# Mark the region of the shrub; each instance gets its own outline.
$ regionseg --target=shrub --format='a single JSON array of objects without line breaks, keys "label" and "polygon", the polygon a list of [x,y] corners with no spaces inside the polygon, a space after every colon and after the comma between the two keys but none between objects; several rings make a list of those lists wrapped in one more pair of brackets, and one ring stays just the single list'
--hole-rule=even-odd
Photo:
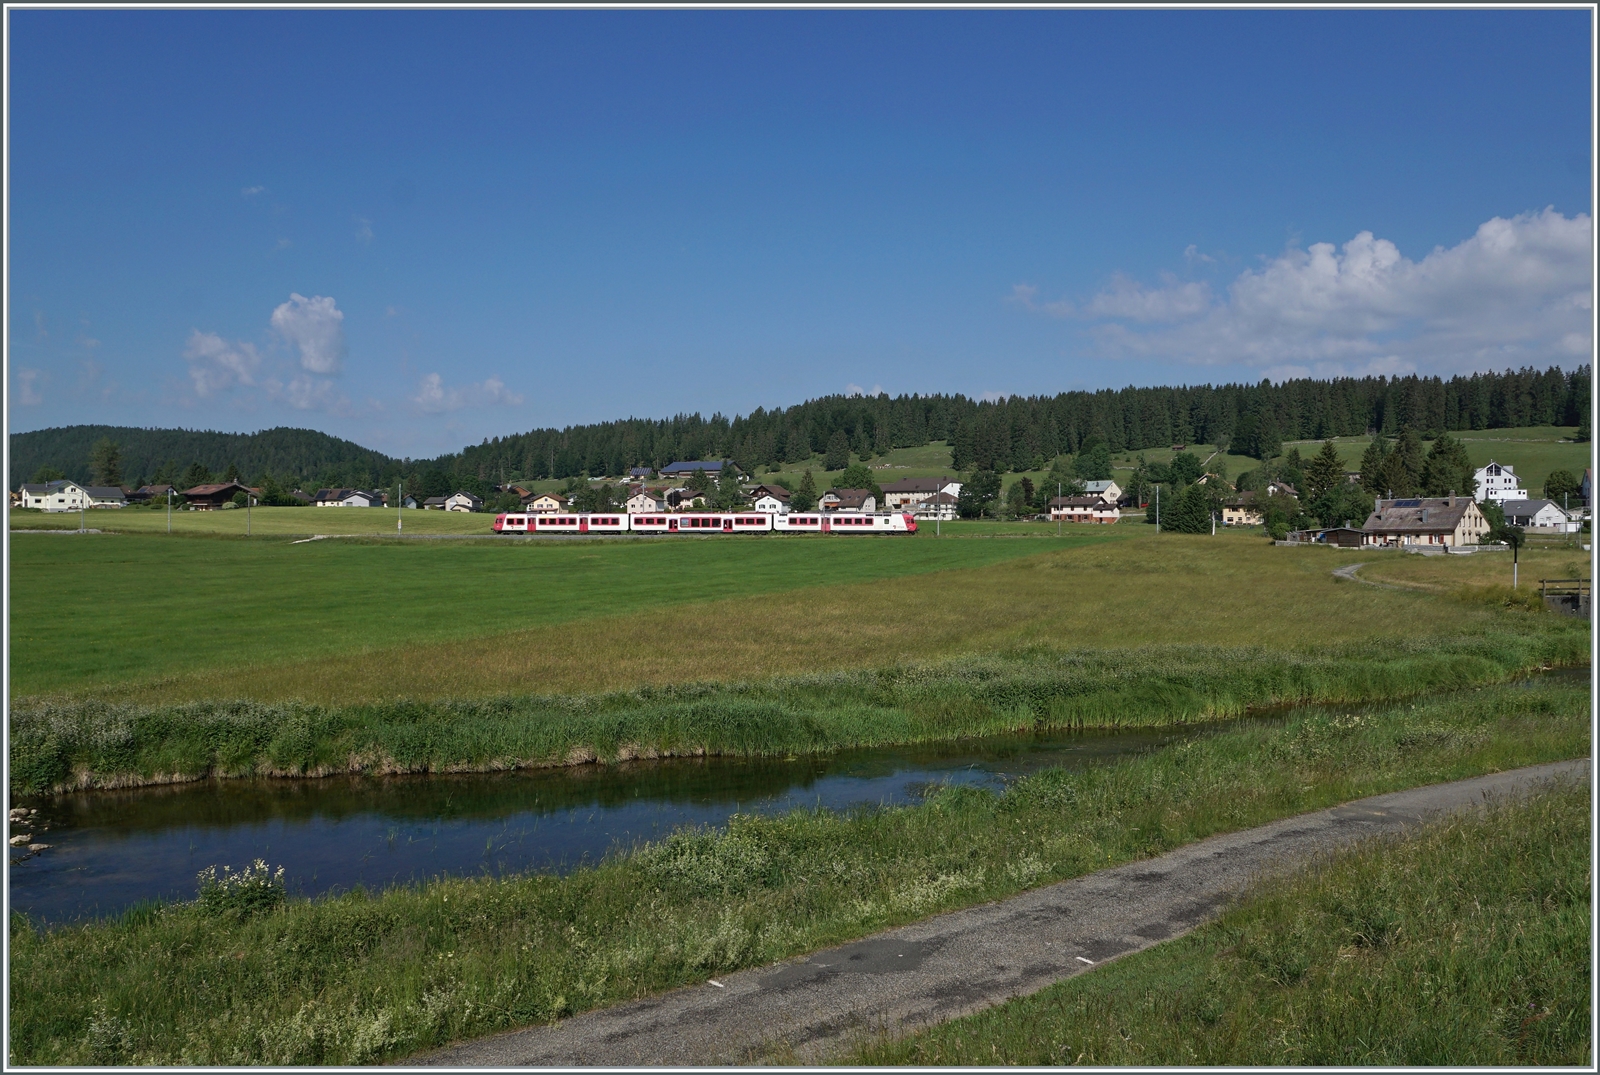
[{"label": "shrub", "polygon": [[209,914],[242,918],[268,911],[281,904],[286,898],[283,866],[272,873],[264,860],[257,858],[252,865],[237,873],[225,865],[220,878],[217,873],[217,866],[213,865],[198,873],[198,906]]}]

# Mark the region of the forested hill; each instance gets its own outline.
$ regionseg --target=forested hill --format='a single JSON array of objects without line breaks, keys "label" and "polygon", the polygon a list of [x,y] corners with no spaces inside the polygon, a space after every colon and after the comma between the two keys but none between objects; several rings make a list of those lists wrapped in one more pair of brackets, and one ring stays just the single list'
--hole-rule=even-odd
[{"label": "forested hill", "polygon": [[631,465],[661,466],[674,460],[731,458],[749,473],[761,465],[805,460],[817,454],[871,458],[893,449],[949,440],[954,470],[1026,470],[1063,453],[1076,453],[1089,437],[1102,438],[1112,452],[1225,441],[1238,453],[1270,459],[1282,441],[1363,434],[1370,429],[1393,435],[1406,427],[1420,433],[1555,424],[1589,427],[1591,366],[1567,372],[1555,367],[1453,377],[1302,379],[1276,384],[1130,388],[980,401],[960,395],[828,397],[736,418],[694,415],[540,429],[485,441],[431,461],[401,461],[316,431],[285,428],[242,434],[84,425],[12,435],[11,489],[46,465],[79,480],[91,479],[90,450],[104,437],[120,443],[123,484],[139,479],[180,481],[202,468],[219,477],[231,466],[251,482],[269,473],[287,486],[325,484],[384,488],[400,477],[423,496],[511,481],[620,474]]},{"label": "forested hill", "polygon": [[486,441],[425,465],[425,469],[487,480],[562,478],[582,473],[616,475],[632,464],[659,465],[678,459],[732,458],[745,469],[780,461],[795,462],[844,446],[864,458],[934,440],[951,441],[954,469],[1022,470],[1062,453],[1073,453],[1091,435],[1104,438],[1112,452],[1227,440],[1236,451],[1265,459],[1276,453],[1280,441],[1364,434],[1369,428],[1393,435],[1408,426],[1419,433],[1554,424],[1589,426],[1591,368],[1586,365],[1569,373],[1553,367],[1439,379],[1414,376],[1292,380],[1279,384],[1138,388],[978,401],[962,396],[833,396],[737,418],[684,416],[663,420],[634,419],[530,432]]},{"label": "forested hill", "polygon": [[31,478],[45,466],[77,481],[94,480],[89,460],[93,446],[104,437],[120,444],[121,470],[124,484],[157,480],[177,482],[196,461],[218,477],[231,465],[247,478],[269,473],[287,478],[312,481],[324,472],[361,473],[376,476],[397,468],[399,461],[351,442],[315,430],[281,427],[248,434],[96,425],[76,425],[10,435],[10,489]]}]

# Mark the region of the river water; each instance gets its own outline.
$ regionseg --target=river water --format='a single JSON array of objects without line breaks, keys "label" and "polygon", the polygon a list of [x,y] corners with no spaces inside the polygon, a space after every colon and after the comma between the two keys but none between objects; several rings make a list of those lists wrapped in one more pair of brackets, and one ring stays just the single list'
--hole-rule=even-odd
[{"label": "river water", "polygon": [[126,790],[85,792],[14,801],[38,809],[46,851],[9,865],[11,907],[49,924],[112,914],[144,901],[193,899],[197,872],[211,865],[241,867],[258,858],[283,868],[290,892],[309,896],[363,886],[370,890],[446,875],[493,875],[531,870],[565,871],[688,825],[721,825],[733,813],[782,813],[798,808],[844,809],[915,802],[932,787],[962,784],[999,789],[1015,778],[1046,767],[1083,767],[1215,730],[1214,725],[1137,732],[1021,735],[925,746],[863,750],[785,759],[677,759],[506,773],[215,781]]}]

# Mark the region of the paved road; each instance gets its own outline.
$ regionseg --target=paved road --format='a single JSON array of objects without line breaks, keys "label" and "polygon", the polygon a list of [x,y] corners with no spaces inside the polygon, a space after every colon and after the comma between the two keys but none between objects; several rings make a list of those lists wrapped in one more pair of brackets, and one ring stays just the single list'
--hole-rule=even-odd
[{"label": "paved road", "polygon": [[458,1066],[570,1065],[635,1066],[815,1062],[882,1028],[902,1033],[1030,993],[1100,963],[1184,933],[1213,916],[1254,878],[1293,870],[1315,856],[1370,835],[1403,831],[1431,815],[1471,808],[1490,796],[1518,796],[1555,777],[1590,779],[1590,761],[1582,759],[1378,796],[1241,832],[1213,837],[1157,857],[1032,891],[1010,899],[947,914],[784,963],[746,971],[646,999],[413,1057],[404,1064]]}]

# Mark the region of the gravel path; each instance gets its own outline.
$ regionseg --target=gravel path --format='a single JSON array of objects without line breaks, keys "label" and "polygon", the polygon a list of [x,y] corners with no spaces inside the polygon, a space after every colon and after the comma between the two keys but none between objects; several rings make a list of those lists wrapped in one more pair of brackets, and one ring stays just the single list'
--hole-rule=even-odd
[{"label": "gravel path", "polygon": [[1377,834],[1402,832],[1432,815],[1472,808],[1492,796],[1522,796],[1553,778],[1590,779],[1590,763],[1581,759],[1383,795],[1201,841],[1165,854],[1025,893],[1010,899],[941,915],[846,945],[542,1026],[509,1032],[401,1061],[410,1065],[471,1066],[564,1065],[632,1066],[818,1062],[866,1034],[907,1032],[1029,993],[1119,956],[1180,935],[1217,914],[1223,905],[1260,877],[1292,871],[1324,853]]}]

